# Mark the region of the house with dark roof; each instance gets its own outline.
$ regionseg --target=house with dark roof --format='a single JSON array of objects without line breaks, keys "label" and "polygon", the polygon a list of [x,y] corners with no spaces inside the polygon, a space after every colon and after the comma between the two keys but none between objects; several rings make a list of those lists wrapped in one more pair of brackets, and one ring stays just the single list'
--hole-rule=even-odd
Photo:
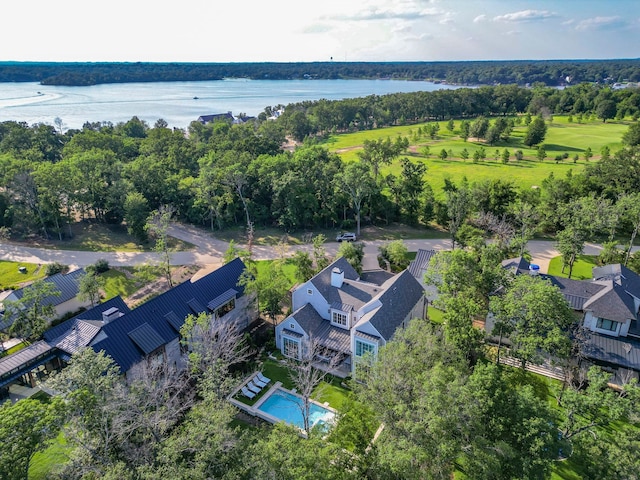
[{"label": "house with dark roof", "polygon": [[187,281],[152,299],[131,311],[120,297],[116,297],[76,316],[46,331],[43,339],[11,355],[0,359],[0,396],[13,381],[34,387],[36,378],[63,367],[78,350],[89,347],[98,352],[102,351],[114,360],[120,371],[126,378],[135,378],[145,362],[164,361],[179,368],[186,367],[180,344],[180,330],[188,315],[206,313],[212,320],[233,323],[238,329],[245,329],[258,316],[256,303],[252,295],[244,295],[244,290],[237,283],[246,266],[240,259],[236,259],[193,282]]},{"label": "house with dark roof", "polygon": [[[81,301],[77,297],[79,290],[79,286],[81,278],[87,273],[82,268],[65,274],[60,273],[47,277],[41,281],[53,284],[55,289],[60,292],[60,295],[53,295],[48,297],[43,300],[43,305],[54,305],[56,316],[60,317],[68,313],[77,311],[81,308],[86,307],[90,304],[90,300]],[[14,302],[22,299],[26,290],[29,286],[15,290],[5,298],[4,302]],[[0,314],[0,330],[7,331],[13,323],[14,318]]]},{"label": "house with dark roof", "polygon": [[122,373],[131,379],[136,376],[145,362],[156,362],[163,361],[178,368],[185,368],[184,358],[180,343],[180,330],[187,316],[205,313],[215,322],[219,321],[232,323],[240,330],[246,329],[257,316],[257,307],[253,296],[244,294],[244,289],[237,284],[245,268],[244,262],[237,258],[194,282],[185,282],[152,299],[128,313],[104,324],[90,344],[95,351],[103,351],[113,359]]},{"label": "house with dark roof", "polygon": [[[593,268],[591,280],[578,280],[546,275],[540,275],[557,287],[573,310],[582,314],[582,324],[589,333],[584,348],[584,353],[590,362],[601,366],[615,374],[617,379],[640,378],[640,330],[639,321],[640,299],[640,276],[621,264],[613,264]],[[503,261],[503,266],[514,267],[513,274],[536,274],[535,270],[531,270],[526,260],[520,258]]]},{"label": "house with dark roof", "polygon": [[341,363],[334,373],[345,376],[350,374],[357,379],[360,369],[365,369],[377,355],[378,349],[391,339],[398,328],[404,328],[412,318],[425,318],[426,302],[423,288],[409,271],[377,278],[379,282],[374,282],[374,277],[360,276],[347,260],[341,257],[306,282],[295,289],[292,295],[292,305],[293,313],[276,327],[276,344],[284,356],[300,358],[313,341],[323,349],[325,358],[340,357]]},{"label": "house with dark roof", "polygon": [[61,369],[77,351],[88,346],[97,335],[105,322],[128,313],[129,309],[120,297],[115,297],[55,326],[44,333],[42,340],[33,343],[21,350],[0,359],[0,397],[7,394],[11,384],[16,383],[27,386],[34,387],[37,379],[42,379],[51,372]]},{"label": "house with dark roof", "polygon": [[227,111],[229,112],[224,113],[203,115],[198,117],[197,121],[205,125],[209,123],[219,122],[222,121],[226,122],[233,123],[235,119],[231,111]]}]

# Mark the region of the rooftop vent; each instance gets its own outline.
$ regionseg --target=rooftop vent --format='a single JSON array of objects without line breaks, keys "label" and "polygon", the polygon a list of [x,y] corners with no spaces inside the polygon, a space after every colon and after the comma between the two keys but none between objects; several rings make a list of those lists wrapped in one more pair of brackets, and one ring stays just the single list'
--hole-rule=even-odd
[{"label": "rooftop vent", "polygon": [[124,314],[122,313],[121,313],[117,307],[112,307],[102,312],[102,319],[104,324],[106,324],[118,318]]}]

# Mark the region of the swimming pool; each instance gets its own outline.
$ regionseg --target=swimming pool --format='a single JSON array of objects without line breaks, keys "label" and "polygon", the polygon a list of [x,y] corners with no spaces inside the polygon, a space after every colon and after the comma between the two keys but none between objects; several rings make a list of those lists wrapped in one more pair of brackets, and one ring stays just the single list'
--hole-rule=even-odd
[{"label": "swimming pool", "polygon": [[[296,426],[301,429],[304,429],[304,424],[302,412],[303,399],[298,396],[279,388],[278,388],[257,408],[259,410],[276,419],[276,421],[282,421]],[[309,423],[313,428],[316,424],[328,425],[332,423],[335,418],[334,412],[314,402],[311,401]]]}]

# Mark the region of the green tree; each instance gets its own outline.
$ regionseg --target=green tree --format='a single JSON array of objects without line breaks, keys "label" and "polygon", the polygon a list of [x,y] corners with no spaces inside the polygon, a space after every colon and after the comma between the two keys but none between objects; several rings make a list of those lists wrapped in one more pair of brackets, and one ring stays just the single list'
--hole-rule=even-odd
[{"label": "green tree", "polygon": [[587,147],[587,149],[583,152],[583,156],[586,163],[587,162],[593,157],[593,153],[591,147]]},{"label": "green tree", "polygon": [[601,152],[601,160],[609,160],[611,151],[610,152],[610,148],[606,145],[602,147]]},{"label": "green tree", "polygon": [[169,244],[169,237],[168,232],[172,216],[176,212],[174,207],[166,205],[151,213],[147,220],[145,230],[155,238],[154,250],[160,257],[160,268],[170,287],[173,287],[173,283],[171,269],[171,258],[172,250]]},{"label": "green tree", "polygon": [[28,479],[28,473],[31,462],[35,453],[43,451],[58,434],[64,420],[63,405],[60,399],[54,398],[49,403],[31,399],[24,399],[15,403],[7,402],[0,406],[0,442],[3,446],[0,450],[0,477],[8,479]]},{"label": "green tree", "polygon": [[343,172],[336,177],[337,187],[341,192],[347,194],[351,201],[351,205],[355,214],[356,220],[356,235],[360,236],[361,213],[363,201],[375,191],[375,180],[371,175],[369,169],[364,163],[357,162],[353,162],[346,165]]},{"label": "green tree", "polygon": [[14,319],[8,331],[13,335],[31,340],[37,338],[46,330],[50,323],[56,315],[55,306],[47,300],[51,297],[60,296],[60,292],[53,283],[46,281],[40,280],[24,288],[22,297],[18,300],[10,302],[5,302],[5,316]]},{"label": "green tree", "polygon": [[418,223],[421,200],[425,187],[424,175],[426,174],[427,168],[423,163],[413,162],[407,158],[401,160],[402,166],[402,171],[398,185],[400,194],[398,202],[402,212],[405,216],[408,223],[414,225]]},{"label": "green tree", "polygon": [[444,149],[442,149],[439,154],[439,157],[441,160],[445,160],[448,156],[448,154],[446,150]]},{"label": "green tree", "polygon": [[451,239],[452,247],[455,250],[457,232],[471,212],[471,200],[469,188],[465,178],[460,185],[445,192],[448,221],[449,234]]},{"label": "green tree", "polygon": [[465,148],[461,151],[460,156],[461,158],[466,161],[469,157],[470,154],[466,148]]},{"label": "green tree", "polygon": [[543,145],[539,145],[536,151],[536,156],[538,160],[542,162],[547,157],[547,153],[545,148]]},{"label": "green tree", "polygon": [[597,117],[602,119],[604,123],[608,119],[615,118],[617,109],[616,104],[613,100],[607,99],[599,102],[596,106],[596,113]]},{"label": "green tree", "polygon": [[100,300],[101,290],[104,286],[104,280],[95,273],[86,273],[80,280],[78,286],[79,289],[78,293],[78,297],[82,302],[87,300],[90,302],[92,309]]},{"label": "green tree", "polygon": [[[313,261],[309,253],[298,249],[288,261],[295,266],[296,269],[295,274],[297,282],[301,284],[312,278],[315,273],[313,266]],[[340,247],[351,243],[349,242],[343,242]]]},{"label": "green tree", "polygon": [[627,130],[623,135],[622,140],[625,145],[631,146],[635,146],[640,144],[640,122],[635,122],[629,126]]},{"label": "green tree", "polygon": [[127,229],[128,233],[136,238],[139,242],[144,243],[148,240],[148,236],[147,229],[145,228],[150,212],[147,199],[140,193],[134,191],[127,194],[124,205],[124,219],[127,225]]},{"label": "green tree", "polygon": [[501,156],[502,158],[502,162],[505,164],[509,163],[510,153],[508,149],[504,149]]},{"label": "green tree", "polygon": [[372,171],[374,179],[377,181],[380,167],[391,163],[394,159],[407,150],[408,146],[408,138],[399,136],[392,142],[390,138],[374,140],[365,140],[363,144],[363,149],[358,154],[359,158],[364,164],[369,165]]},{"label": "green tree", "polygon": [[267,263],[266,268],[262,269],[259,272],[250,266],[243,273],[238,284],[243,286],[247,292],[255,294],[258,298],[260,310],[268,315],[273,322],[277,316],[282,313],[283,304],[287,296],[287,293],[291,285],[283,269],[283,261],[278,259]]},{"label": "green tree", "polygon": [[453,132],[455,128],[455,124],[453,119],[450,119],[447,123],[447,130],[452,133],[454,133]]},{"label": "green tree", "polygon": [[558,249],[561,254],[563,262],[563,267],[562,271],[564,272],[565,268],[569,266],[568,278],[571,278],[574,264],[580,254],[584,252],[585,235],[582,229],[573,225],[570,225],[559,232],[557,236],[557,245]]},{"label": "green tree", "polygon": [[502,295],[492,297],[490,301],[490,309],[496,320],[492,335],[503,337],[508,336],[512,345],[511,355],[520,360],[523,370],[527,362],[538,364],[543,361],[543,353],[559,358],[566,358],[570,349],[569,327],[574,321],[573,312],[559,289],[546,280],[528,275],[518,275],[509,284]]},{"label": "green tree", "polygon": [[471,126],[468,120],[463,120],[460,124],[460,137],[466,142],[470,135],[470,130]]},{"label": "green tree", "polygon": [[478,139],[486,138],[485,137],[489,128],[489,121],[485,117],[479,116],[473,123],[470,127],[469,132],[469,136]]},{"label": "green tree", "polygon": [[537,145],[543,142],[545,138],[547,131],[547,126],[542,118],[538,116],[530,123],[527,129],[523,142],[526,145],[530,147]]},{"label": "green tree", "polygon": [[626,250],[624,261],[624,265],[627,265],[635,239],[640,229],[640,193],[630,193],[632,194],[627,194],[620,197],[616,205],[620,212],[623,219],[631,224],[631,233],[628,247]]},{"label": "green tree", "polygon": [[402,240],[395,240],[379,247],[381,254],[381,256],[389,262],[393,271],[400,271],[405,269],[409,265],[408,254],[408,249]]},{"label": "green tree", "polygon": [[360,243],[356,244],[352,242],[341,242],[337,253],[337,257],[344,257],[349,263],[358,273],[362,273],[362,262],[364,255],[364,244]]}]

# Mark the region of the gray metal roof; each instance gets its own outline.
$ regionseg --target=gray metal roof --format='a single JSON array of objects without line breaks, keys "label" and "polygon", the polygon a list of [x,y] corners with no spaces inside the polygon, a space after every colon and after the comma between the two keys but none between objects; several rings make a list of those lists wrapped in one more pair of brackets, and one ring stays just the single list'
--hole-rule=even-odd
[{"label": "gray metal roof", "polygon": [[230,300],[238,295],[238,290],[231,288],[233,289],[229,289],[209,302],[206,306],[212,311],[228,302]]},{"label": "gray metal roof", "polygon": [[319,328],[313,332],[313,337],[318,343],[320,345],[329,349],[342,353],[350,354],[351,352],[350,343],[351,345],[349,330],[342,329],[334,326],[328,321],[324,320]]},{"label": "gray metal roof", "polygon": [[287,329],[283,329],[282,333],[288,336],[295,338],[303,338],[304,336],[303,334]]},{"label": "gray metal roof", "polygon": [[592,333],[586,343],[585,349],[585,353],[588,358],[613,365],[619,366],[636,370],[640,370],[640,341],[636,339],[620,337],[614,337]]},{"label": "gray metal roof", "polygon": [[346,312],[350,312],[354,309],[353,305],[348,304],[344,304],[340,302],[335,302],[330,305],[331,310],[332,309],[338,310]]},{"label": "gray metal roof", "polygon": [[131,339],[145,354],[149,354],[161,346],[165,343],[161,335],[147,323],[144,323],[127,334]]},{"label": "gray metal roof", "polygon": [[54,342],[55,346],[62,351],[70,355],[87,346],[99,332],[102,327],[101,322],[95,321],[75,320],[75,325],[58,339]]},{"label": "gray metal roof", "polygon": [[408,269],[411,274],[420,282],[422,282],[427,271],[432,257],[437,253],[433,250],[419,249],[414,260],[409,264]]},{"label": "gray metal roof", "polygon": [[164,317],[169,323],[176,331],[176,332],[180,332],[181,329],[184,323],[184,320],[180,320],[180,319],[176,314],[175,312],[171,311],[164,315]]},{"label": "gray metal roof", "polygon": [[[61,294],[58,296],[50,296],[44,299],[43,303],[46,305],[58,305],[67,301],[75,297],[78,294],[80,278],[87,273],[82,268],[66,274],[59,273],[46,278],[42,282],[52,283]],[[15,291],[14,294],[18,299],[22,298],[25,290],[30,287],[25,287]]]},{"label": "gray metal roof", "polygon": [[191,299],[186,302],[189,307],[193,312],[193,313],[197,315],[207,310],[205,308],[197,299],[193,298]]},{"label": "gray metal roof", "polygon": [[54,348],[46,342],[41,340],[30,345],[22,349],[15,353],[0,359],[0,377],[11,372],[15,369],[18,369],[41,356],[49,354]]},{"label": "gray metal roof", "polygon": [[357,330],[354,332],[354,336],[359,337],[364,339],[375,343],[379,343],[380,339],[379,337],[372,335]]}]

